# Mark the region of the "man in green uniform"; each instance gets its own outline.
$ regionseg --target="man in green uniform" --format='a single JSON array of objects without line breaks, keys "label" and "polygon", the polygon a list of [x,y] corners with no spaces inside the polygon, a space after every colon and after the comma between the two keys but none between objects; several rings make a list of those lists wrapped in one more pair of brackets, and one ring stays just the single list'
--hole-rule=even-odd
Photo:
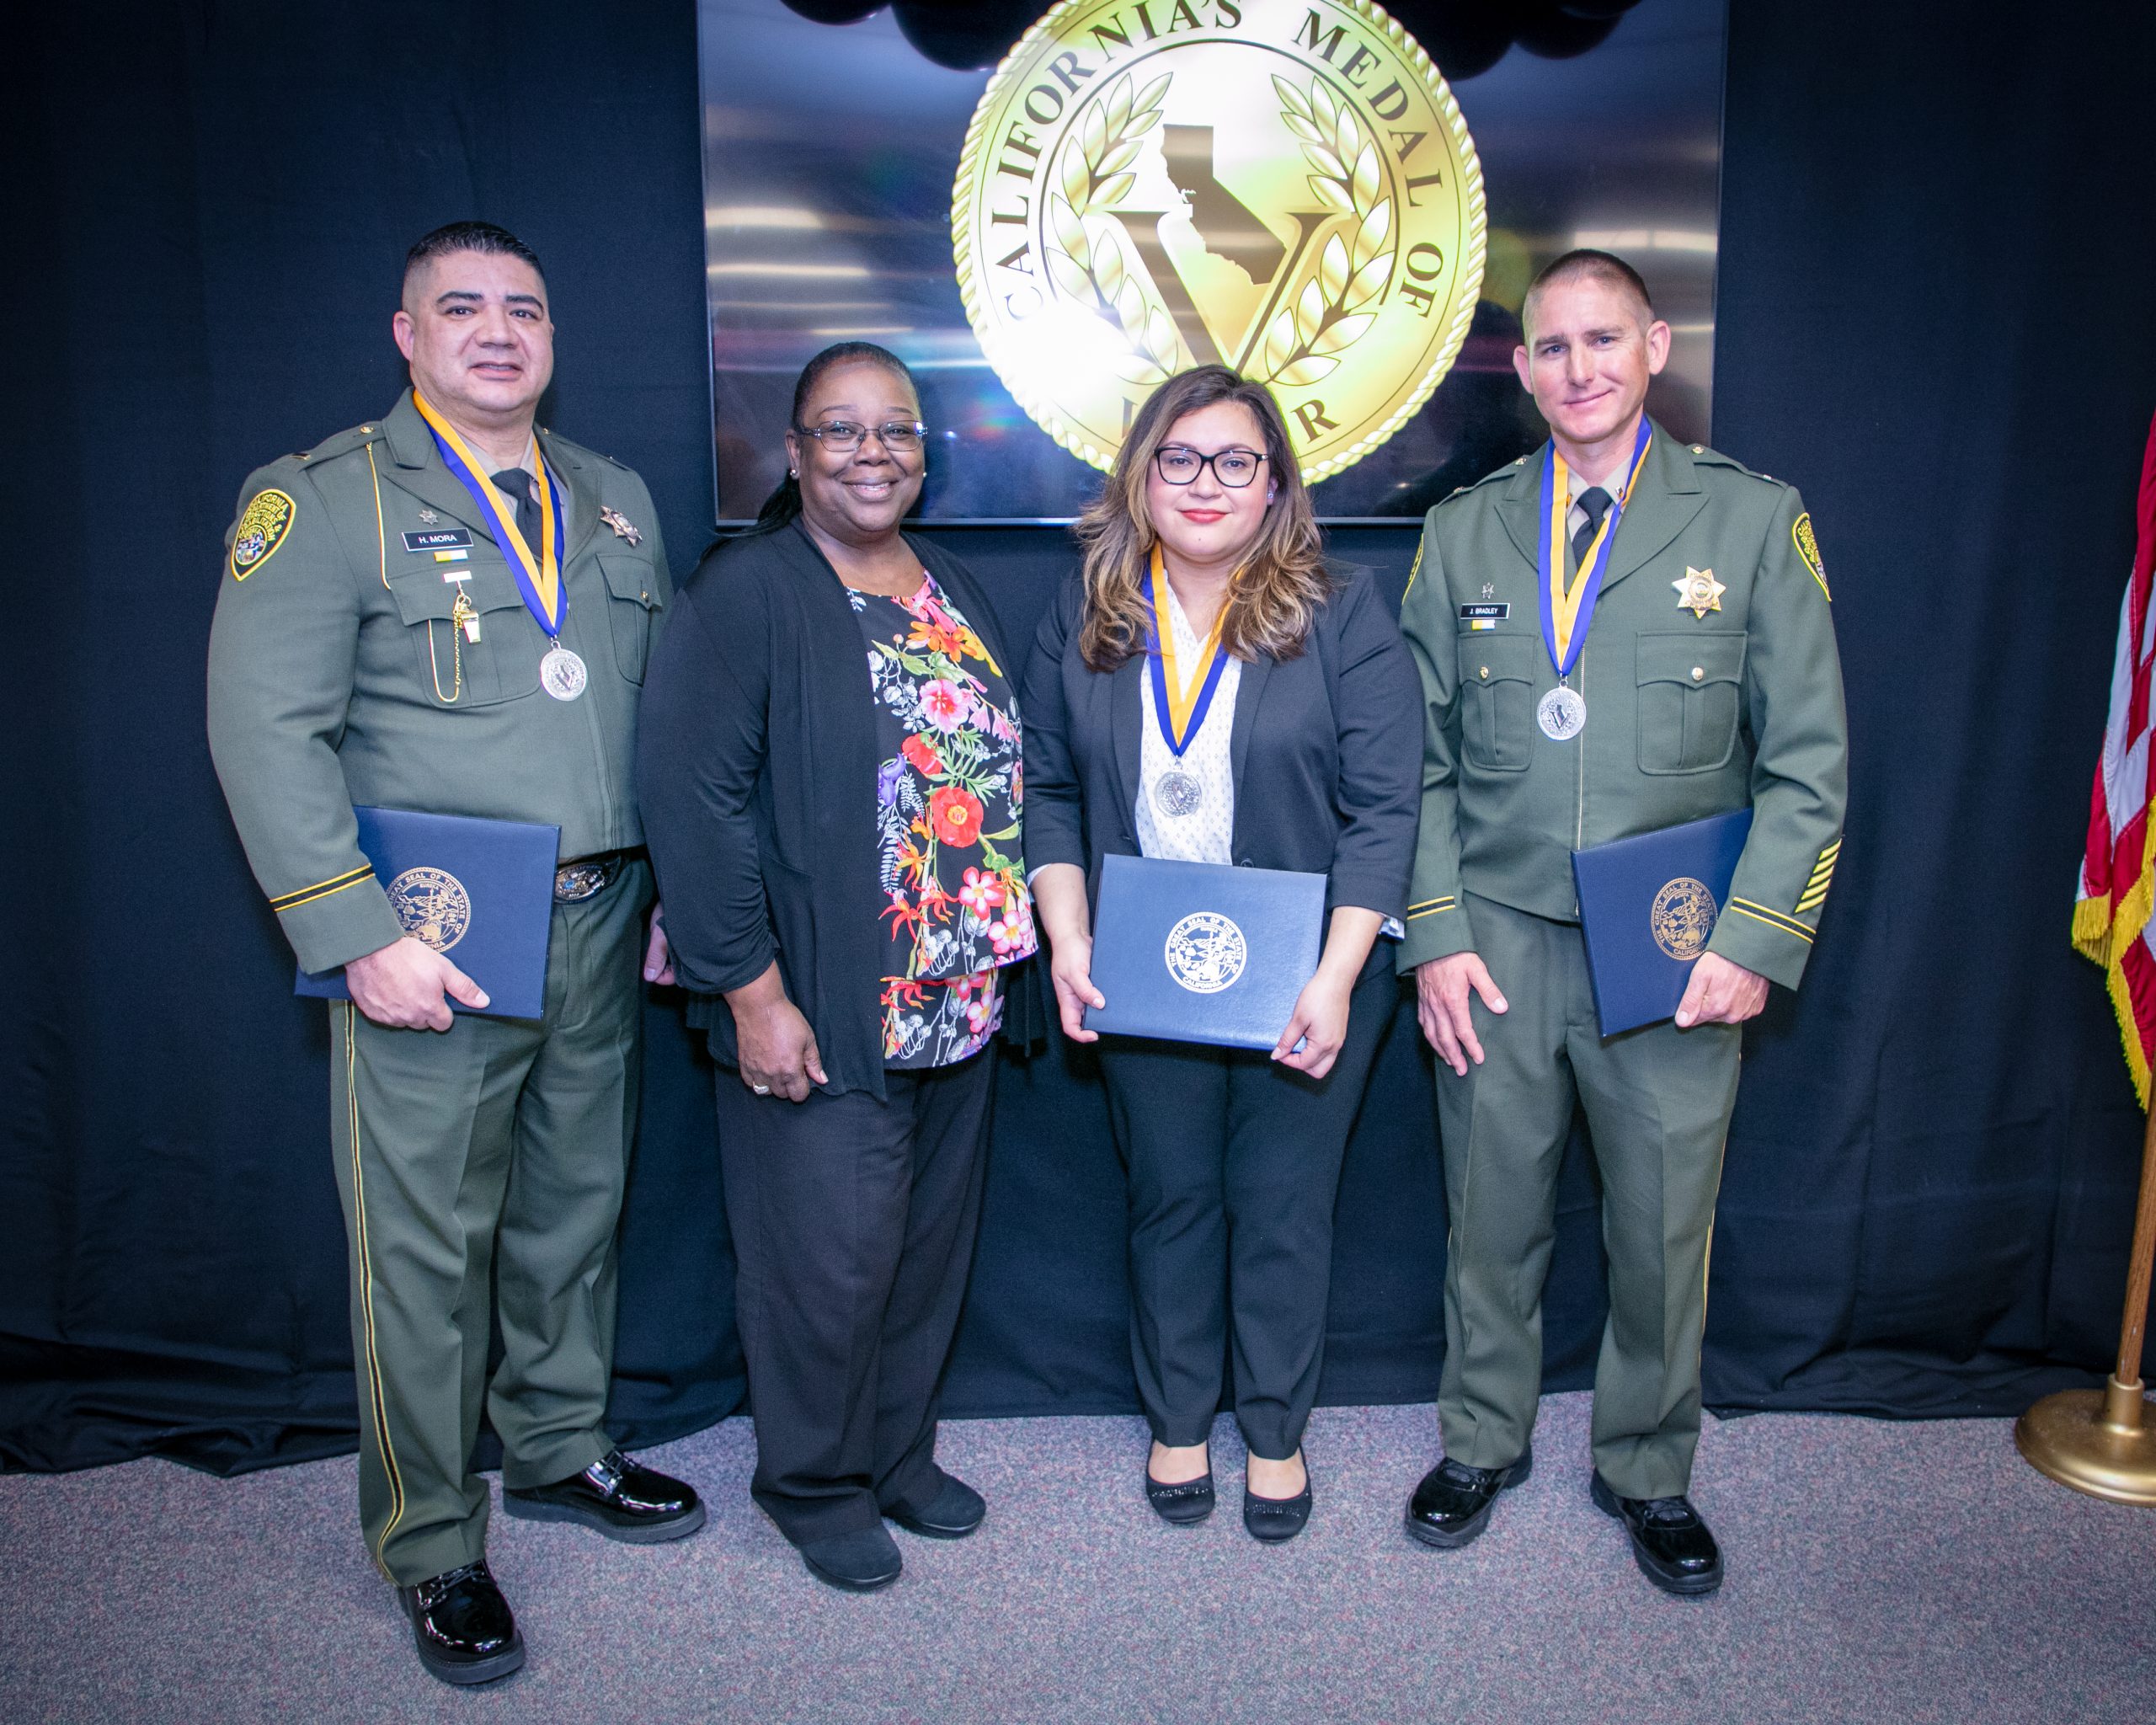
[{"label": "man in green uniform", "polygon": [[[1583,1104],[1602,1176],[1610,1310],[1597,1370],[1593,1433],[1594,1502],[1626,1526],[1641,1569],[1670,1592],[1706,1594],[1722,1578],[1720,1550],[1687,1495],[1697,1434],[1706,1260],[1726,1129],[1736,1096],[1742,1023],[1762,1010],[1769,982],[1799,983],[1838,852],[1847,777],[1845,722],[1828,588],[1798,494],[1704,446],[1681,445],[1644,414],[1648,379],[1665,364],[1670,338],[1636,271],[1606,253],[1573,252],[1552,263],[1529,291],[1515,366],[1551,430],[1551,442],[1430,510],[1401,618],[1425,686],[1427,748],[1421,835],[1401,965],[1416,974],[1420,1023],[1440,1058],[1437,1100],[1449,1204],[1447,1345],[1438,1405],[1445,1458],[1422,1480],[1406,1511],[1407,1532],[1435,1546],[1464,1546],[1486,1526],[1497,1492],[1527,1477],[1540,1380],[1540,1298],[1551,1251],[1555,1182],[1576,1103]],[[1728,897],[1673,1021],[1603,1039],[1587,970],[1569,853],[1747,805],[1754,817]]]},{"label": "man in green uniform", "polygon": [[[645,858],[632,779],[638,697],[670,580],[649,495],[635,473],[533,425],[553,364],[546,286],[535,255],[503,229],[467,222],[433,232],[412,248],[392,328],[413,384],[388,414],[255,472],[242,490],[211,635],[208,724],[214,761],[252,867],[304,969],[344,970],[353,1001],[331,1005],[333,1148],[347,1226],[360,1422],[360,1514],[371,1556],[403,1597],[426,1668],[451,1683],[484,1682],[522,1664],[522,1639],[484,1561],[489,1491],[469,1466],[483,1399],[504,1447],[504,1508],[641,1543],[694,1533],[706,1514],[692,1489],[622,1456],[603,1428],[615,1325],[615,1238],[638,1105],[641,983],[669,977]],[[445,953],[409,932],[356,842],[355,804],[559,825],[561,838],[541,1018],[477,1016],[487,996]],[[505,1357],[488,1383],[489,1309],[499,1318]]]}]

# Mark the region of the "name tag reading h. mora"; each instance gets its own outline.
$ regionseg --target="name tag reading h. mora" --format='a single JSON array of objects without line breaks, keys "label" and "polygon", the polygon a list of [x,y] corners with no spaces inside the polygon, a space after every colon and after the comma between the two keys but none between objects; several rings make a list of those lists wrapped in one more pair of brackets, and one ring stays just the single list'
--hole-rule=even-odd
[{"label": "name tag reading h. mora", "polygon": [[1108,1005],[1086,1012],[1086,1026],[1098,1032],[1270,1050],[1287,1024],[1299,992],[1315,973],[1321,946],[1326,881],[1321,874],[1256,869],[1110,855],[1105,858],[1094,931],[1091,975]]}]

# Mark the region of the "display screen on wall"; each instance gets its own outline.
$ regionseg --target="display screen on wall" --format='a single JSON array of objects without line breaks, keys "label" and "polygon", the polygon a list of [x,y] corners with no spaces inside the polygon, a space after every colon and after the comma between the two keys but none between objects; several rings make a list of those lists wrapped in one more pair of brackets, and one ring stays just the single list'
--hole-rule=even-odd
[{"label": "display screen on wall", "polygon": [[1331,520],[1409,517],[1538,443],[1543,430],[1512,371],[1523,290],[1539,265],[1575,245],[1615,250],[1641,270],[1676,339],[1650,406],[1676,435],[1704,441],[1710,409],[1725,0],[1107,0],[858,3],[854,0],[699,0],[708,293],[718,494],[722,521],[749,520],[783,475],[792,385],[804,361],[834,341],[867,339],[897,352],[918,378],[931,446],[921,517],[926,521],[1068,521],[1096,491],[1134,410],[1163,377],[1194,363],[1225,362],[1274,389],[1321,513]]}]

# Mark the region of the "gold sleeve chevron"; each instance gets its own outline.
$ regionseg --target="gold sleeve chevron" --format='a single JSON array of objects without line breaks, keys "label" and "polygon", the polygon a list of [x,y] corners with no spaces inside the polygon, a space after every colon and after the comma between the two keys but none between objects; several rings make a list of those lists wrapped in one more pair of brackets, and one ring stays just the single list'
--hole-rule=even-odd
[{"label": "gold sleeve chevron", "polygon": [[1814,868],[1794,908],[1798,916],[1816,912],[1822,905],[1831,882],[1843,840],[1838,836],[1821,852]]},{"label": "gold sleeve chevron", "polygon": [[1420,918],[1436,915],[1457,907],[1456,896],[1447,895],[1412,904],[1408,906],[1406,920],[1411,921]]},{"label": "gold sleeve chevron", "polygon": [[1782,932],[1795,936],[1810,945],[1815,939],[1814,929],[1795,917],[1748,899],[1732,895],[1728,902],[1730,910]]}]

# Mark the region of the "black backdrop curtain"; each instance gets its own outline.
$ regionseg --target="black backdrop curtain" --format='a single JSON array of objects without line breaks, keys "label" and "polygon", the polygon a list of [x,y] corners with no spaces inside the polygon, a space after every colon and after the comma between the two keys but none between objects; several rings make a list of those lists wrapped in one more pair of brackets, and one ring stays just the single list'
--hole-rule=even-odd
[{"label": "black backdrop curtain", "polygon": [[[222,529],[251,467],[385,410],[401,382],[387,328],[403,247],[440,221],[480,214],[518,230],[547,260],[563,357],[546,418],[644,473],[680,553],[702,543],[711,512],[693,8],[685,0],[485,8],[392,0],[362,8],[139,3],[40,9],[13,28],[5,74],[11,425],[3,481],[14,542],[3,660],[13,701],[4,856],[10,980],[0,1007],[0,1463],[60,1469],[152,1452],[227,1471],[349,1449],[355,1435],[341,1235],[328,1156],[323,1022],[289,997],[290,961],[225,820],[202,740],[202,665]],[[1716,1240],[1705,1381],[1714,1405],[1929,1414],[2002,1413],[2104,1367],[2116,1332],[2139,1124],[2097,973],[2068,950],[2068,911],[2105,696],[2140,443],[2156,401],[2143,83],[2156,51],[2152,10],[1732,0],[1721,236],[1716,442],[1806,489],[1835,590],[1854,731],[1853,806],[1841,870],[1810,980],[1751,1035]],[[1134,1405],[1124,1347],[1120,1180],[1088,1061],[1059,1047],[1003,1071],[985,1227],[948,1402],[956,1414],[1113,1410]],[[625,1229],[616,1428],[644,1443],[723,1418],[743,1393],[706,1085],[675,1001],[651,1004],[647,1108]],[[1325,1397],[1332,1402],[1428,1398],[1439,1367],[1444,1223],[1424,1054],[1404,1012],[1383,1050],[1347,1165]],[[1594,1184],[1576,1145],[1549,1303],[1549,1384],[1585,1383],[1600,1319]],[[1013,633],[1028,631],[1067,558],[1054,532],[948,530],[995,587]],[[1339,546],[1404,583],[1408,539],[1367,529]],[[1652,29],[1652,0],[1619,28]]]}]

